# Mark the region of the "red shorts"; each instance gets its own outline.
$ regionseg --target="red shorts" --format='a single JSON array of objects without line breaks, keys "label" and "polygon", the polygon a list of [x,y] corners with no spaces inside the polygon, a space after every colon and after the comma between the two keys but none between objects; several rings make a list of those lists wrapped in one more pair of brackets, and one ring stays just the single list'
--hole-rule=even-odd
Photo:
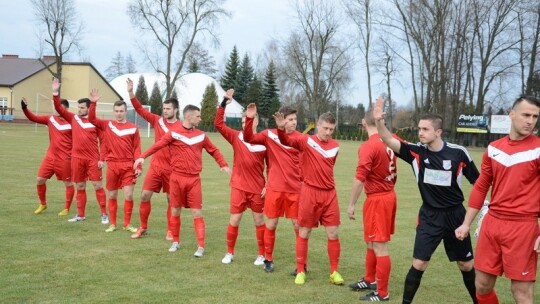
[{"label": "red shorts", "polygon": [[38,177],[50,179],[54,174],[58,180],[66,182],[71,182],[71,159],[64,160],[60,160],[56,159],[52,156],[46,155],[43,160],[38,171]]},{"label": "red shorts", "polygon": [[158,166],[155,166],[151,164],[147,173],[145,177],[142,189],[152,191],[158,194],[162,188],[164,193],[169,193],[169,182],[171,174],[171,170],[162,168]]},{"label": "red shorts", "polygon": [[77,183],[84,182],[88,180],[93,181],[102,181],[102,170],[98,166],[98,160],[90,160],[72,157],[71,166],[71,177],[72,181]]},{"label": "red shorts", "polygon": [[202,194],[201,183],[199,175],[193,176],[189,176],[177,174],[173,172],[171,175],[169,183],[170,185],[170,200],[171,206],[175,208],[180,208],[180,207],[196,209],[202,209]]},{"label": "red shorts", "polygon": [[128,161],[126,162],[107,162],[106,179],[106,189],[110,191],[115,190],[121,189],[125,186],[135,185],[136,179],[135,171],[133,168],[133,161]]},{"label": "red shorts", "polygon": [[231,188],[230,199],[230,214],[236,214],[243,213],[249,207],[253,212],[258,213],[263,213],[264,202],[262,198],[260,193],[256,194],[248,192],[234,188]]},{"label": "red shorts", "polygon": [[266,189],[264,204],[264,214],[269,218],[277,218],[281,217],[285,215],[286,218],[297,219],[298,215],[298,209],[299,193],[278,192]]},{"label": "red shorts", "polygon": [[483,218],[476,249],[476,257],[474,263],[475,268],[482,271],[490,274],[499,276],[504,273],[507,278],[518,281],[535,281],[536,279],[538,254],[533,250],[535,242],[540,233],[540,231],[537,221],[511,221],[499,219],[495,217],[489,211]]},{"label": "red shorts", "polygon": [[372,194],[368,195],[364,203],[363,209],[364,242],[386,242],[390,241],[392,235],[395,231],[396,203],[396,195],[394,191],[390,191],[392,192]]},{"label": "red shorts", "polygon": [[324,226],[340,226],[340,213],[339,206],[335,189],[325,190],[316,188],[303,184],[301,189],[298,216],[298,224],[300,227],[313,228],[318,227],[319,223]]}]

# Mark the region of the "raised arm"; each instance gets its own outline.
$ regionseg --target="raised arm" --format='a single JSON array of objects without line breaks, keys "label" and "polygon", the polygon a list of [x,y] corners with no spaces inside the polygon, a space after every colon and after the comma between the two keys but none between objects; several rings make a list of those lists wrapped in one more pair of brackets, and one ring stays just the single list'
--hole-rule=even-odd
[{"label": "raised arm", "polygon": [[74,114],[70,112],[65,108],[61,105],[59,93],[60,83],[58,79],[57,78],[53,78],[52,86],[52,90],[53,100],[54,107],[57,113],[69,122],[71,123],[72,120],[75,114]]},{"label": "raised arm", "polygon": [[301,140],[302,136],[293,137],[289,136],[285,130],[285,127],[286,121],[283,114],[284,113],[276,112],[273,116],[276,122],[276,124],[278,132],[278,137],[280,141],[281,144],[294,148],[301,151],[303,150],[303,148]]},{"label": "raised arm", "polygon": [[262,134],[255,134],[253,131],[253,122],[254,118],[257,113],[257,109],[255,104],[254,103],[250,103],[247,107],[246,112],[246,120],[243,132],[244,141],[253,144],[260,144],[264,145],[265,143],[265,136]]},{"label": "raised arm", "polygon": [[152,113],[144,108],[141,103],[136,96],[133,91],[133,82],[129,77],[126,82],[127,82],[127,89],[132,105],[137,113],[147,121],[153,124],[155,119],[156,120],[160,118],[160,116],[159,115]]},{"label": "raised arm", "polygon": [[394,138],[390,132],[386,127],[384,121],[385,116],[386,112],[383,112],[384,100],[382,97],[379,97],[376,102],[373,109],[373,114],[378,132],[380,137],[385,144],[396,153],[400,153],[401,143],[398,139]]},{"label": "raised arm", "polygon": [[232,98],[234,91],[233,89],[229,89],[223,99],[223,100],[217,110],[214,122],[214,125],[218,131],[231,145],[233,140],[236,135],[236,132],[226,125],[224,120],[225,118],[225,111],[226,105],[232,103]]},{"label": "raised arm", "polygon": [[30,121],[41,124],[47,125],[50,115],[36,115],[31,112],[27,107],[27,101],[25,97],[22,97],[21,104],[21,110],[22,108],[24,114]]},{"label": "raised arm", "polygon": [[96,126],[98,128],[102,130],[104,130],[105,129],[108,122],[104,120],[98,119],[96,115],[96,110],[97,102],[101,97],[98,90],[93,88],[90,94],[90,101],[91,101],[88,113],[88,118],[89,122]]}]

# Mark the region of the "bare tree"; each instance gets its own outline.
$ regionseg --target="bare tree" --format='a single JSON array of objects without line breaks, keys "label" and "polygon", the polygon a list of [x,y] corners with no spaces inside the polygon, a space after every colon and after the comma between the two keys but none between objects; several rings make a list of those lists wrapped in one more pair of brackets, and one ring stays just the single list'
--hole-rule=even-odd
[{"label": "bare tree", "polygon": [[369,0],[343,0],[346,10],[346,12],[350,20],[353,21],[357,28],[359,36],[358,48],[363,55],[364,62],[366,69],[368,96],[369,103],[368,108],[371,108],[373,99],[372,97],[371,80],[370,58],[371,40],[373,21],[372,17],[373,15],[373,3]]},{"label": "bare tree", "polygon": [[514,26],[517,17],[514,13],[519,0],[495,0],[491,1],[477,0],[473,1],[474,25],[474,31],[477,41],[476,49],[480,60],[476,110],[479,113],[483,113],[485,98],[491,84],[510,71],[514,67],[519,63],[509,64],[507,54],[514,49],[519,42],[517,38],[513,38]]},{"label": "bare tree", "polygon": [[150,33],[159,47],[150,43],[145,43],[143,49],[146,58],[155,70],[166,77],[166,96],[171,96],[176,82],[187,61],[188,55],[194,44],[200,39],[208,37],[215,43],[220,42],[215,34],[215,30],[221,19],[230,15],[223,7],[224,0],[179,0],[175,1],[167,0],[131,0],[128,6],[128,12],[134,25],[146,32]]},{"label": "bare tree", "polygon": [[317,117],[324,112],[330,110],[331,102],[337,95],[337,91],[345,86],[350,79],[349,75],[351,59],[348,54],[349,46],[343,45],[338,35],[339,24],[337,13],[333,5],[329,2],[309,0],[296,3],[296,11],[300,25],[299,30],[293,31],[283,47],[284,56],[286,61],[284,72],[286,79],[293,85],[300,89],[300,95],[305,96],[308,110],[312,116]]},{"label": "bare tree", "polygon": [[525,2],[523,8],[518,14],[520,38],[519,49],[519,58],[521,74],[521,82],[522,92],[528,95],[533,95],[533,86],[534,76],[536,72],[537,57],[539,53],[540,23],[540,4],[536,3]]},{"label": "bare tree", "polygon": [[40,58],[45,52],[52,51],[56,61],[56,70],[51,69],[41,58],[40,60],[51,74],[58,79],[62,80],[62,67],[64,56],[75,49],[80,49],[81,36],[83,28],[83,24],[81,19],[77,17],[74,0],[31,0],[35,16],[40,27],[40,37],[44,37],[40,44],[41,53]]}]

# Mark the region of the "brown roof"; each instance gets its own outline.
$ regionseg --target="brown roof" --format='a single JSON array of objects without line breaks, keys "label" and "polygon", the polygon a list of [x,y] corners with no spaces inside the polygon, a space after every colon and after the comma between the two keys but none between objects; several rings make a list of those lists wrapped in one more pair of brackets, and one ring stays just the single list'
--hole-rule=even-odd
[{"label": "brown roof", "polygon": [[[16,55],[3,55],[0,59],[0,71],[2,71],[0,74],[0,86],[13,86],[38,72],[46,68],[38,59],[20,58]],[[44,58],[45,64],[49,65],[53,64],[56,60],[50,58]]]}]

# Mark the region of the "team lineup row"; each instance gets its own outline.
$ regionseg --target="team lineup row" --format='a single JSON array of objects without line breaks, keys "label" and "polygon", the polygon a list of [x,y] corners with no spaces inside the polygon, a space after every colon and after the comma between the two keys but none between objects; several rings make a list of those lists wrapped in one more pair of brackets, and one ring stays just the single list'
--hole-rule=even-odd
[{"label": "team lineup row", "polygon": [[[213,157],[221,170],[231,175],[230,216],[227,232],[227,252],[221,262],[229,265],[234,259],[234,250],[242,215],[249,207],[253,214],[259,254],[254,262],[270,274],[274,269],[273,251],[279,217],[290,218],[296,235],[296,255],[295,284],[302,285],[306,282],[308,243],[311,230],[321,224],[327,232],[327,251],[330,264],[329,279],[332,284],[341,285],[345,283],[338,270],[341,247],[339,237],[340,216],[333,171],[340,145],[332,136],[336,122],[331,112],[319,116],[314,136],[296,132],[296,111],[286,105],[273,115],[278,128],[256,132],[258,122],[256,104],[249,104],[242,120],[242,132],[229,128],[224,122],[225,108],[232,101],[234,90],[230,88],[219,105],[215,119],[215,127],[233,147],[233,171],[228,165],[220,151],[197,126],[201,119],[199,108],[188,104],[183,110],[184,120],[178,120],[178,100],[171,98],[164,101],[162,117],[143,108],[133,92],[133,82],[127,79],[127,88],[133,108],[154,127],[155,143],[142,153],[138,128],[126,120],[127,103],[119,101],[113,105],[114,120],[101,120],[96,117],[96,102],[101,98],[97,89],[78,102],[78,115],[68,111],[69,104],[59,97],[60,82],[54,78],[52,85],[54,105],[59,115],[35,115],[28,110],[24,98],[20,105],[29,120],[49,126],[50,145],[38,172],[37,187],[40,204],[35,213],[40,215],[46,208],[46,181],[54,175],[66,185],[66,203],[59,216],[67,216],[74,196],[77,204],[77,213],[69,222],[85,221],[86,181],[92,181],[100,208],[102,224],[110,224],[105,231],[111,233],[117,229],[118,189],[124,192],[124,215],[122,229],[130,231],[134,239],[147,235],[152,193],[166,192],[169,202],[167,212],[167,239],[172,241],[170,253],[180,249],[180,216],[183,208],[189,208],[193,218],[198,247],[194,256],[204,256],[205,226],[202,210],[201,172],[203,148]],[[402,303],[411,303],[432,255],[442,240],[449,260],[456,262],[473,303],[499,303],[494,290],[496,278],[504,273],[511,281],[511,291],[517,303],[532,303],[540,238],[540,230],[537,219],[540,214],[540,139],[532,133],[540,112],[540,102],[533,97],[523,96],[515,100],[510,116],[513,125],[509,135],[490,144],[484,154],[480,174],[465,147],[446,142],[442,138],[443,118],[435,114],[426,114],[419,119],[419,144],[408,143],[392,135],[384,125],[383,99],[379,98],[361,122],[370,137],[359,149],[357,166],[347,212],[349,218],[355,219],[355,204],[362,192],[367,193],[362,213],[366,246],[365,273],[360,280],[349,285],[352,290],[365,290],[369,293],[360,297],[361,301],[389,301],[388,284],[391,266],[388,244],[394,231],[396,208],[395,182],[397,177],[396,158],[400,157],[411,165],[422,197],[411,267],[405,279]],[[141,175],[144,159],[152,155],[152,160],[143,182],[139,211],[140,228],[131,226],[135,180]],[[473,264],[473,249],[469,234],[470,226],[483,203],[492,186],[490,209],[483,220]],[[474,184],[467,209],[463,206],[462,177]],[[102,185],[102,167],[106,161],[106,195]]]}]

